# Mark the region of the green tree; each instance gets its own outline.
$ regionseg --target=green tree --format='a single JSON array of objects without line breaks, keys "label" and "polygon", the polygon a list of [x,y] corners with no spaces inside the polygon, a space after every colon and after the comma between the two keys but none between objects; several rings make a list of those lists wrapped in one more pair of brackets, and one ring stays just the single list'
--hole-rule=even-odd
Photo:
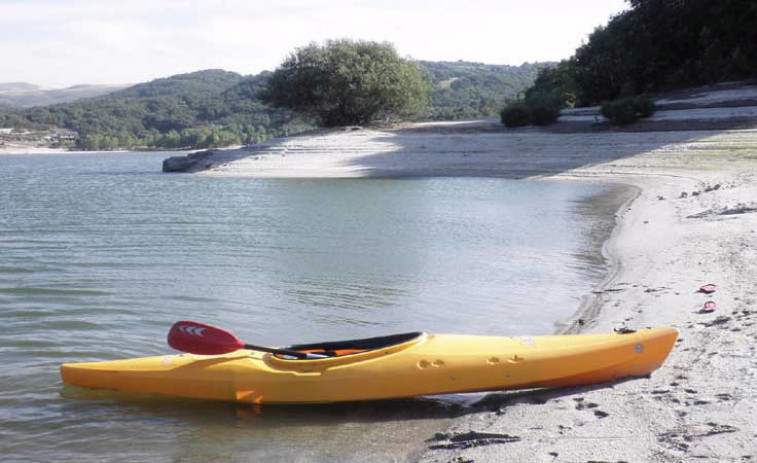
[{"label": "green tree", "polygon": [[415,63],[400,57],[391,44],[362,41],[340,40],[330,40],[322,46],[314,43],[295,50],[271,76],[263,96],[264,101],[279,107],[288,108],[318,118],[324,126],[364,125],[382,119],[404,118],[418,112],[428,104],[429,87],[426,76]]},{"label": "green tree", "polygon": [[451,62],[438,62],[420,61],[419,65],[429,74],[432,87],[430,108],[425,117],[432,120],[467,119],[487,117],[498,113],[500,109],[509,102],[518,99],[524,90],[531,86],[540,70],[550,63],[525,63],[521,66],[491,65],[461,61]]},{"label": "green tree", "polygon": [[563,106],[572,107],[576,105],[577,101],[576,68],[575,59],[571,59],[562,61],[555,66],[544,67],[539,70],[538,75],[532,87],[526,91],[526,98],[541,94],[548,94],[557,95],[561,101]]},{"label": "green tree", "polygon": [[500,115],[502,124],[508,127],[520,127],[529,125],[531,121],[531,114],[524,101],[519,101],[517,102],[511,103],[502,110]]},{"label": "green tree", "polygon": [[612,17],[607,24],[596,28],[586,43],[579,47],[572,58],[539,75],[532,91],[539,92],[547,91],[559,93],[569,105],[574,98],[576,106],[588,106],[631,96],[733,80],[754,78],[757,73],[757,2],[752,0],[626,0],[631,8]]},{"label": "green tree", "polygon": [[508,127],[519,127],[531,124],[542,126],[550,125],[556,122],[559,117],[561,108],[566,104],[562,96],[554,92],[544,91],[537,92],[529,92],[524,99],[509,103],[500,113],[502,123]]}]

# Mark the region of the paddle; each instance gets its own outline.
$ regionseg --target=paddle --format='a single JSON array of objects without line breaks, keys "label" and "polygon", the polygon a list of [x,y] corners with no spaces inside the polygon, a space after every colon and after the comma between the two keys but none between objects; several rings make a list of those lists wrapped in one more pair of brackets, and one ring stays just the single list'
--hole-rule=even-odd
[{"label": "paddle", "polygon": [[179,351],[204,355],[216,355],[228,353],[241,349],[246,349],[283,355],[300,359],[312,359],[329,358],[325,355],[315,354],[253,345],[244,343],[231,333],[218,327],[202,323],[190,321],[179,321],[174,324],[169,332],[167,339],[169,346]]}]

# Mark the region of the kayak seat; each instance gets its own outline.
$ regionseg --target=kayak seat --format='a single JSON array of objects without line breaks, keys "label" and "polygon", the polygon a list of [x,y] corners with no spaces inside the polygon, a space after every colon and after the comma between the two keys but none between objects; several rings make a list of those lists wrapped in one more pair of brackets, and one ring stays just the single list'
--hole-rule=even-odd
[{"label": "kayak seat", "polygon": [[317,343],[287,346],[283,349],[299,351],[306,353],[313,353],[324,354],[330,357],[333,357],[357,354],[372,350],[380,349],[407,342],[419,337],[424,333],[420,332],[411,332],[386,336],[360,339]]}]

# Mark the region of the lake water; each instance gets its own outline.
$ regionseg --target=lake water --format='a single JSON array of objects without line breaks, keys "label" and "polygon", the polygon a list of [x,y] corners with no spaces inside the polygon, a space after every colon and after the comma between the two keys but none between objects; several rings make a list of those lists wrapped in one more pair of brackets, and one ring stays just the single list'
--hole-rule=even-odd
[{"label": "lake water", "polygon": [[610,187],[579,183],[514,181],[498,179],[384,179],[262,180],[161,174],[161,162],[169,153],[0,156],[0,351],[4,365],[0,373],[0,453],[3,461],[281,461],[403,461],[412,457],[423,442],[461,410],[455,398],[413,399],[370,404],[252,409],[248,406],[129,395],[64,387],[57,373],[60,363],[157,355],[170,352],[164,339],[172,322],[190,318],[224,327],[252,344],[280,345],[373,336],[410,331],[501,335],[553,333],[557,322],[575,313],[583,296],[601,280],[606,270],[599,248],[610,230],[618,198]]}]

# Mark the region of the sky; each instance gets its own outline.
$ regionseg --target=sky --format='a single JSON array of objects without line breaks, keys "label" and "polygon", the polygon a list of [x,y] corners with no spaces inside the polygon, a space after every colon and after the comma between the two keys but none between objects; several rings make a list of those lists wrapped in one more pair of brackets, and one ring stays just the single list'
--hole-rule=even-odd
[{"label": "sky", "polygon": [[129,84],[205,69],[224,69],[246,75],[274,69],[295,49],[313,42],[345,38],[393,43],[401,55],[413,59],[437,61],[470,61],[491,64],[521,65],[525,62],[556,61],[570,57],[596,27],[605,24],[611,16],[628,8],[624,0],[206,0],[0,0],[0,82],[26,82],[49,88],[60,88],[78,84]]}]

